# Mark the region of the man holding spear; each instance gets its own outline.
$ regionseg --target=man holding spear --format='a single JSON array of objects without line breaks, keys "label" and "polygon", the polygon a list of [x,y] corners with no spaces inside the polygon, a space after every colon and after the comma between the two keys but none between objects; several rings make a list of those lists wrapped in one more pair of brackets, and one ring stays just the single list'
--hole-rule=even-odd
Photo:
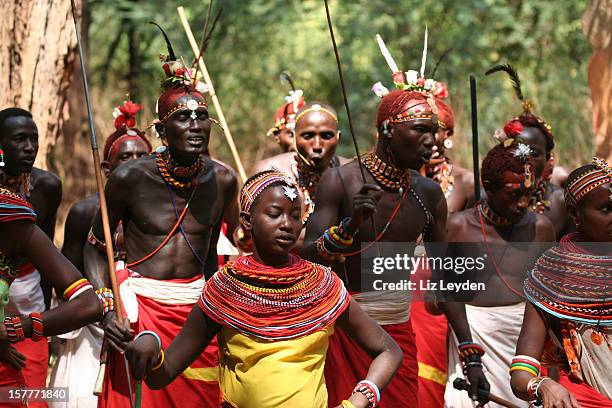
[{"label": "man holding spear", "polygon": [[[191,72],[175,56],[171,46],[167,40],[169,55],[162,65],[165,73],[164,90],[158,100],[158,120],[156,128],[165,146],[153,155],[132,161],[117,169],[109,178],[106,187],[110,225],[113,231],[121,220],[123,222],[128,267],[118,273],[118,281],[130,327],[115,320],[110,312],[104,322],[106,337],[113,349],[120,352],[135,335],[143,335],[152,330],[159,334],[159,342],[166,348],[180,329],[200,294],[207,276],[211,276],[216,269],[216,245],[223,217],[235,208],[237,187],[236,175],[229,169],[204,155],[209,141],[211,122],[201,84],[193,79]],[[163,390],[152,391],[143,385],[142,402],[145,407],[218,406],[216,347],[210,347],[179,378]],[[120,354],[112,353],[99,407],[128,407],[131,397]],[[96,269],[104,269],[106,260],[97,249],[104,247],[101,237],[101,217],[97,215],[85,252],[86,265]]]}]

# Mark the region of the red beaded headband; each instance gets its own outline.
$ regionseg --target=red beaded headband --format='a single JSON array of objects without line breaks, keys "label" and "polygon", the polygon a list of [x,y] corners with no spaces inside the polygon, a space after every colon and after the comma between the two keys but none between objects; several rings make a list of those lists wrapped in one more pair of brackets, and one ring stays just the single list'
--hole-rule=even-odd
[{"label": "red beaded headband", "polygon": [[290,188],[285,190],[285,195],[291,200],[297,198],[297,187],[294,181],[281,171],[274,170],[263,172],[249,180],[242,188],[240,196],[240,202],[241,210],[250,214],[251,207],[256,198],[268,187],[272,184],[279,182]]},{"label": "red beaded headband", "polygon": [[[604,160],[595,157],[592,162],[597,168],[586,171],[570,182],[565,189],[565,199],[566,205],[572,204],[576,205],[590,192],[596,188],[607,183],[612,183],[612,170]],[[612,202],[612,187],[610,187],[610,199]]]}]

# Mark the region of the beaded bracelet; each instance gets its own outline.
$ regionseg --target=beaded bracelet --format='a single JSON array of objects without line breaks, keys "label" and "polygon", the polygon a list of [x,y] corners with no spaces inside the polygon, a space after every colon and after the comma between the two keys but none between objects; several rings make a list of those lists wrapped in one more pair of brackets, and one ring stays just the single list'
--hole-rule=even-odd
[{"label": "beaded bracelet", "polygon": [[338,231],[341,236],[348,239],[354,237],[358,231],[353,231],[348,227],[348,223],[349,223],[351,219],[350,217],[345,217],[340,223],[338,227]]},{"label": "beaded bracelet", "polygon": [[330,251],[326,246],[325,235],[321,235],[315,242],[315,246],[318,254],[325,259],[332,262],[338,261],[342,262],[344,260],[344,256],[339,252]]},{"label": "beaded bracelet", "polygon": [[149,335],[153,336],[156,340],[158,344],[158,350],[162,350],[162,344],[161,339],[158,334],[153,331],[149,330],[145,330],[141,332],[136,335],[135,340],[145,335]]},{"label": "beaded bracelet", "polygon": [[69,301],[74,299],[84,292],[89,289],[93,290],[93,286],[89,283],[87,279],[81,278],[74,282],[66,288],[64,292],[63,291],[63,296],[65,300]]},{"label": "beaded bracelet", "polygon": [[5,317],[4,323],[6,328],[8,340],[11,343],[15,343],[23,341],[25,338],[25,334],[22,327],[21,322],[21,318],[17,316],[15,317]]},{"label": "beaded bracelet", "polygon": [[359,393],[363,395],[368,399],[370,408],[373,408],[377,406],[380,400],[380,392],[377,386],[374,382],[367,380],[362,380],[357,384],[352,393],[352,394]]},{"label": "beaded bracelet", "polygon": [[467,375],[467,370],[472,367],[478,367],[482,368],[483,366],[483,364],[481,362],[477,361],[472,361],[463,364],[463,368],[462,371],[464,375]]},{"label": "beaded bracelet", "polygon": [[44,333],[44,324],[42,318],[42,314],[37,312],[32,312],[29,316],[32,322],[32,333],[31,337],[32,341],[36,342],[44,338],[43,331]]},{"label": "beaded bracelet", "polygon": [[158,364],[151,368],[151,371],[155,371],[157,370],[163,365],[165,356],[164,351],[164,350],[160,348],[161,359],[160,360],[158,363]]},{"label": "beaded bracelet", "polygon": [[540,377],[540,378],[535,387],[535,389],[534,396],[539,399],[541,398],[540,394],[539,393],[539,389],[542,383],[547,380],[551,380],[551,378],[546,376],[544,377]]},{"label": "beaded bracelet", "polygon": [[103,317],[109,312],[115,310],[114,301],[114,295],[111,289],[107,288],[100,288],[95,291],[103,307]]},{"label": "beaded bracelet", "polygon": [[535,377],[539,377],[541,366],[540,362],[536,359],[530,356],[524,355],[517,355],[512,359],[511,366],[509,370],[510,373],[517,371],[523,371],[527,372]]},{"label": "beaded bracelet", "polygon": [[460,358],[464,363],[468,357],[476,355],[477,356],[481,356],[485,354],[484,349],[478,344],[474,342],[469,341],[463,342],[458,345],[458,349]]}]

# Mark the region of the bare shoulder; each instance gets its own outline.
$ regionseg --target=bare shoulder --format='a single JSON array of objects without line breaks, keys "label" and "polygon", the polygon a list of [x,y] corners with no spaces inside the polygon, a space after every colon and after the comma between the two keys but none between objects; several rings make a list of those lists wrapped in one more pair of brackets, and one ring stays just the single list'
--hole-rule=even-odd
[{"label": "bare shoulder", "polygon": [[45,170],[34,167],[32,170],[31,176],[32,188],[37,189],[43,190],[47,194],[61,194],[61,180],[55,173]]},{"label": "bare shoulder", "polygon": [[431,205],[435,206],[439,200],[445,200],[444,195],[440,186],[437,182],[429,178],[421,176],[417,171],[411,171],[411,185],[415,191]]},{"label": "bare shoulder", "polygon": [[536,236],[538,241],[553,242],[556,240],[555,228],[549,218],[541,214],[535,214],[536,218]]},{"label": "bare shoulder", "polygon": [[254,166],[253,174],[263,171],[268,170],[275,168],[284,172],[291,175],[292,173],[291,168],[291,164],[294,160],[295,152],[288,152],[273,156],[268,158],[260,161]]},{"label": "bare shoulder", "polygon": [[230,166],[224,163],[217,160],[211,159],[213,166],[214,175],[216,180],[224,187],[232,187],[237,185],[237,175],[235,170]]},{"label": "bare shoulder", "polygon": [[455,180],[461,184],[466,191],[473,194],[474,190],[474,177],[472,172],[462,167],[454,165],[453,168],[453,176]]},{"label": "bare shoulder", "polygon": [[68,218],[87,219],[87,220],[92,219],[96,212],[99,207],[99,201],[95,195],[93,195],[77,202],[73,204],[68,213]]},{"label": "bare shoulder", "polygon": [[132,190],[135,186],[133,183],[139,184],[143,177],[149,177],[154,175],[157,171],[156,159],[155,155],[148,155],[122,164],[113,171],[110,176],[108,182],[112,184],[119,184],[123,185],[126,184],[130,185]]},{"label": "bare shoulder", "polygon": [[447,229],[449,236],[454,233],[455,233],[464,228],[470,223],[471,216],[474,209],[468,209],[450,214],[447,220]]}]

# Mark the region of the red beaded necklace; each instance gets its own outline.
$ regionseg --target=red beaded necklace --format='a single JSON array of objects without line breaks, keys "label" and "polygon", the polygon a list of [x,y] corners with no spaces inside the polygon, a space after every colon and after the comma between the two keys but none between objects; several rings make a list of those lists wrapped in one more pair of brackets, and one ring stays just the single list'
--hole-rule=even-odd
[{"label": "red beaded necklace", "polygon": [[173,161],[168,151],[167,150],[162,153],[156,153],[156,161],[158,169],[164,181],[169,185],[177,189],[186,189],[193,188],[196,184],[196,176],[200,173],[204,166],[204,161],[201,155],[198,158],[192,165],[186,167],[178,165],[177,163]]},{"label": "red beaded necklace", "polygon": [[371,174],[373,176],[377,183],[390,190],[398,192],[401,194],[409,188],[410,184],[410,170],[403,170],[381,160],[375,153],[372,152],[365,155],[362,162],[366,168]]},{"label": "red beaded necklace", "polygon": [[491,224],[495,226],[501,227],[505,227],[511,225],[511,222],[507,219],[495,213],[489,206],[485,200],[477,205],[477,207],[481,215]]}]

